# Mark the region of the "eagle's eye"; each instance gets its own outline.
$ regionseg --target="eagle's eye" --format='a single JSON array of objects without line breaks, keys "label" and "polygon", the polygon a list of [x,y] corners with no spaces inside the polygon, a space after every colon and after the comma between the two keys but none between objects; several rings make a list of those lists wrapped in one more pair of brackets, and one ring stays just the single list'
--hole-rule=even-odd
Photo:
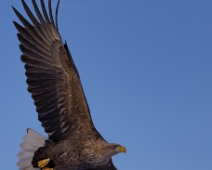
[{"label": "eagle's eye", "polygon": [[117,148],[121,146],[122,145],[115,145],[115,148]]}]

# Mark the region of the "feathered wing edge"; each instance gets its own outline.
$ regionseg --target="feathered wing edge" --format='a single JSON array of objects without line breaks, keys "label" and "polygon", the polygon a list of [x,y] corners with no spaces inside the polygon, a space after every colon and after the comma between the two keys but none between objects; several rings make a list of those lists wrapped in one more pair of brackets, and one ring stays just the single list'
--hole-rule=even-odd
[{"label": "feathered wing edge", "polygon": [[27,78],[28,90],[32,95],[38,114],[38,118],[45,130],[49,135],[50,139],[57,142],[64,138],[68,132],[70,137],[72,131],[75,131],[75,134],[83,136],[89,134],[94,137],[104,140],[95,128],[92,121],[88,105],[83,90],[78,72],[76,68],[72,57],[69,51],[67,44],[63,44],[58,29],[58,14],[59,2],[58,0],[55,17],[56,23],[54,22],[52,14],[51,4],[51,0],[48,1],[49,14],[48,14],[43,0],[41,0],[42,15],[41,13],[35,1],[36,0],[32,0],[33,5],[37,18],[34,15],[27,5],[24,0],[22,0],[23,6],[32,23],[28,22],[13,6],[13,8],[20,21],[22,22],[23,26],[14,21],[14,24],[18,31],[18,38],[21,43],[20,48],[23,53],[21,59],[25,64],[26,74]]},{"label": "feathered wing edge", "polygon": [[[56,28],[50,23],[53,18],[49,19],[46,11],[44,2],[41,0],[41,4],[44,15],[44,18],[41,14],[34,0],[32,1],[35,10],[41,23],[39,23],[30,10],[24,1],[22,0],[23,5],[26,11],[34,26],[29,23],[13,6],[13,8],[16,14],[22,23],[23,23],[24,27],[15,22],[13,22],[19,32],[18,37],[21,43],[20,48],[23,53],[21,59],[25,64],[26,73],[27,77],[28,91],[31,93],[37,107],[38,117],[46,131],[49,135],[50,139],[55,141],[60,140],[61,136],[68,131],[70,127],[65,118],[64,97],[65,75],[66,73],[63,68],[60,61],[59,54],[62,50],[63,54],[67,55],[60,38],[60,36]],[[59,1],[58,0],[57,11],[59,6]]]},{"label": "feathered wing edge", "polygon": [[[17,29],[19,33],[17,34],[18,38],[21,43],[20,48],[22,52],[21,59],[25,64],[26,74],[27,78],[28,90],[32,95],[36,109],[38,113],[38,118],[47,133],[49,134],[49,138],[55,141],[59,141],[63,135],[67,133],[70,128],[70,124],[67,123],[66,114],[66,110],[64,107],[65,103],[64,94],[65,96],[64,86],[66,86],[66,72],[64,69],[60,60],[61,54],[67,56],[67,53],[64,48],[60,36],[56,27],[55,26],[52,15],[49,20],[45,5],[43,0],[41,0],[41,4],[43,15],[41,14],[35,1],[36,0],[32,0],[33,6],[36,13],[40,21],[38,21],[27,5],[24,0],[22,0],[23,6],[33,25],[29,22],[13,7],[14,11],[21,22],[23,23],[24,27],[20,25],[14,21],[14,24]],[[49,11],[51,11],[51,0],[49,0]],[[59,2],[58,0],[57,11],[59,7]]]}]

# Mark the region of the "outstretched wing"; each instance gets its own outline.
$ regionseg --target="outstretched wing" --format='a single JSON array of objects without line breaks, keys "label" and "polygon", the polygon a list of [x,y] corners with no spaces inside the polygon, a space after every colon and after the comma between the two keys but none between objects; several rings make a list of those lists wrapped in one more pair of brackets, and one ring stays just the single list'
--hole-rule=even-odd
[{"label": "outstretched wing", "polygon": [[82,138],[88,134],[92,136],[104,140],[95,128],[92,121],[89,110],[80,80],[80,78],[69,50],[67,44],[63,44],[58,29],[58,24],[57,17],[60,0],[58,0],[56,11],[55,23],[52,15],[51,0],[48,1],[48,14],[43,0],[41,2],[42,14],[40,11],[35,1],[36,0],[32,0],[33,5],[37,18],[35,16],[24,1],[22,0],[22,3],[25,10],[31,21],[31,23],[29,22],[13,7],[16,14],[24,26],[22,26],[14,21],[14,24],[19,33],[17,35],[20,42],[20,48],[22,52],[21,59],[25,64],[26,74],[27,78],[28,90],[32,95],[38,114],[38,118],[45,130],[49,135],[50,139],[56,142],[71,136],[78,135],[80,134]]}]

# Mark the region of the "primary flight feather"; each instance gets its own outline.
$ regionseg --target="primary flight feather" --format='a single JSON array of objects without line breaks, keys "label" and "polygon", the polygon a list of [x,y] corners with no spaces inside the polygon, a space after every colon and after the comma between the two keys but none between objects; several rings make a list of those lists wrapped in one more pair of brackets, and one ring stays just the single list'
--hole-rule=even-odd
[{"label": "primary flight feather", "polygon": [[17,16],[23,25],[13,22],[19,33],[17,35],[20,42],[20,49],[22,52],[21,59],[25,64],[28,88],[28,91],[32,94],[38,115],[38,119],[48,134],[48,139],[31,129],[27,129],[27,134],[24,138],[24,142],[20,145],[22,150],[18,155],[19,159],[18,165],[21,170],[31,170],[35,169],[50,170],[116,170],[111,157],[116,154],[122,152],[126,152],[126,148],[118,144],[108,143],[100,134],[96,129],[92,121],[88,105],[84,94],[79,75],[70,52],[66,43],[63,43],[58,28],[58,19],[57,19],[60,0],[58,0],[56,11],[55,21],[52,15],[51,0],[48,1],[48,10],[47,12],[44,0],[40,0],[41,11],[34,0],[32,2],[36,16],[27,5],[24,0],[22,0],[23,6],[31,22],[27,20],[13,7]]}]

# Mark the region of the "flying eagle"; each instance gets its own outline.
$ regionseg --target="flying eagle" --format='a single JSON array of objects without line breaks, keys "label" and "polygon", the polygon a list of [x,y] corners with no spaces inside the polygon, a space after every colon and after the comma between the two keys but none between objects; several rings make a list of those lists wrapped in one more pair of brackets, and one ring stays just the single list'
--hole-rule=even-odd
[{"label": "flying eagle", "polygon": [[36,17],[27,5],[24,0],[22,0],[23,6],[31,22],[28,21],[13,7],[15,13],[23,25],[21,25],[14,21],[13,22],[18,31],[17,35],[20,42],[20,49],[22,52],[21,59],[25,64],[28,88],[28,91],[32,94],[38,115],[38,119],[41,123],[48,135],[48,139],[31,129],[27,129],[27,134],[20,146],[22,150],[18,155],[19,159],[18,165],[21,170],[36,170],[40,169],[45,170],[117,170],[112,161],[112,157],[118,153],[122,152],[126,152],[126,148],[118,144],[107,142],[96,129],[91,118],[89,109],[81,83],[79,74],[77,70],[67,44],[63,42],[58,29],[58,11],[60,0],[57,1],[55,20],[53,19],[51,5],[51,0],[48,1],[48,11],[47,11],[43,0],[40,0],[42,10],[39,10],[35,0],[31,0],[36,14]]}]

